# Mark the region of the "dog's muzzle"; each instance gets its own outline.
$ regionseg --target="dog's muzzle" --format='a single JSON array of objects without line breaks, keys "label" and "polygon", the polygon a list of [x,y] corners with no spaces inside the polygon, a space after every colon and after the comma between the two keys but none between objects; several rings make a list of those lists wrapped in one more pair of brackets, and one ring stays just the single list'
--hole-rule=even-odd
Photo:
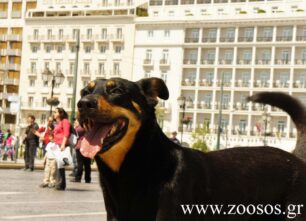
[{"label": "dog's muzzle", "polygon": [[96,110],[98,106],[97,100],[93,98],[84,97],[82,98],[81,98],[77,104],[78,109],[81,113],[82,112],[90,110]]}]

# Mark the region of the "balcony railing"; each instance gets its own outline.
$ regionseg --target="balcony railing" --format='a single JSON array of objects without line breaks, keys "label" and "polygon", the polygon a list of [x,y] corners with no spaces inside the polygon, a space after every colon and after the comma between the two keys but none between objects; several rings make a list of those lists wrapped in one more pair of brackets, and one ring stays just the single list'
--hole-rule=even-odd
[{"label": "balcony railing", "polygon": [[292,36],[277,36],[276,39],[276,41],[292,41]]},{"label": "balcony railing", "polygon": [[21,50],[19,49],[8,49],[7,51],[7,55],[12,56],[21,56]]},{"label": "balcony railing", "polygon": [[277,88],[288,88],[289,86],[289,82],[285,81],[277,80],[273,82],[273,86]]},{"label": "balcony railing", "polygon": [[19,79],[12,79],[6,78],[8,79],[4,79],[3,82],[5,85],[19,85]]},{"label": "balcony railing", "polygon": [[165,5],[178,5],[178,0],[166,0],[165,3]]},{"label": "balcony railing", "polygon": [[278,65],[289,65],[290,63],[290,59],[275,59],[275,64]]},{"label": "balcony railing", "polygon": [[7,35],[0,34],[0,41],[6,41],[7,37]]},{"label": "balcony railing", "polygon": [[209,60],[204,59],[206,60],[201,60],[201,64],[207,65],[210,64],[214,64],[215,62],[215,60],[213,59],[207,59]]},{"label": "balcony railing", "polygon": [[201,101],[202,102],[199,102],[197,107],[199,108],[197,109],[212,109],[212,103],[206,103],[205,101]]},{"label": "balcony railing", "polygon": [[306,41],[306,36],[296,36],[296,41]]},{"label": "balcony railing", "polygon": [[238,80],[235,82],[235,86],[238,87],[249,87],[250,85],[249,81]]},{"label": "balcony railing", "polygon": [[160,59],[160,66],[169,66],[170,64],[169,59]]},{"label": "balcony railing", "polygon": [[221,39],[220,37],[220,42],[234,42],[235,38],[234,37],[230,38],[226,38],[222,37]]},{"label": "balcony railing", "polygon": [[238,65],[243,65],[250,64],[253,62],[250,60],[242,59],[238,59],[237,62]]},{"label": "balcony railing", "polygon": [[27,72],[28,76],[37,76],[37,69],[27,69]]},{"label": "balcony railing", "polygon": [[185,39],[185,43],[198,43],[199,42],[199,38],[192,38],[186,37]]},{"label": "balcony railing", "polygon": [[181,4],[183,5],[184,4],[194,4],[194,0],[181,0]]},{"label": "balcony railing", "polygon": [[110,76],[119,77],[121,76],[121,71],[119,70],[110,70]]},{"label": "balcony railing", "polygon": [[212,42],[212,43],[216,42],[217,39],[215,38],[204,37],[203,39],[202,37],[202,42]]},{"label": "balcony railing", "polygon": [[299,65],[303,65],[306,64],[306,60],[304,59],[296,59],[295,62],[295,64]]},{"label": "balcony railing", "polygon": [[225,59],[220,59],[219,62],[219,64],[223,65],[221,64],[225,65],[228,64],[232,64],[233,62],[233,60]]},{"label": "balcony railing", "polygon": [[153,6],[162,5],[163,2],[162,1],[154,0],[150,0],[149,4]]},{"label": "balcony railing", "polygon": [[97,77],[106,77],[106,71],[105,70],[101,70],[99,71],[95,71],[96,78]]},{"label": "balcony railing", "polygon": [[293,85],[294,88],[305,88],[306,86],[306,82],[305,81],[297,80],[296,80]]},{"label": "balcony railing", "polygon": [[210,4],[212,0],[197,0],[197,4]]},{"label": "balcony railing", "polygon": [[187,78],[182,81],[182,86],[195,86],[195,81],[193,80],[189,80],[191,79]]},{"label": "balcony railing", "polygon": [[253,37],[239,37],[238,40],[240,42],[252,42],[253,41]]},{"label": "balcony railing", "polygon": [[91,71],[89,70],[82,70],[80,71],[81,75],[81,76],[86,77],[87,77],[91,76]]},{"label": "balcony railing", "polygon": [[204,78],[199,82],[200,84],[200,86],[210,87],[213,86],[213,81],[212,80],[208,80]]},{"label": "balcony railing", "polygon": [[270,65],[271,64],[271,60],[269,60],[259,59],[255,61],[257,63],[255,64],[262,65]]},{"label": "balcony railing", "polygon": [[253,84],[254,87],[259,88],[263,87],[264,88],[269,87],[269,82],[267,81],[255,80],[255,82]]},{"label": "balcony railing", "polygon": [[184,59],[183,62],[185,64],[196,64],[197,62],[197,60],[193,59]]},{"label": "balcony railing", "polygon": [[143,61],[143,65],[146,66],[153,66],[153,60],[151,59],[144,59]]},{"label": "balcony railing", "polygon": [[257,42],[269,42],[273,40],[273,38],[271,37],[257,37]]}]

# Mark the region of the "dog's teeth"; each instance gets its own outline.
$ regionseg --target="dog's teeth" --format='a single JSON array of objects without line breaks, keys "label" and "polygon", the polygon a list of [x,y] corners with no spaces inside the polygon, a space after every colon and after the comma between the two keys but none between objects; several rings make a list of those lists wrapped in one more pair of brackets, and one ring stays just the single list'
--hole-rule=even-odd
[{"label": "dog's teeth", "polygon": [[104,139],[105,138],[101,138],[101,142],[100,140],[101,144],[102,145],[103,145]]}]

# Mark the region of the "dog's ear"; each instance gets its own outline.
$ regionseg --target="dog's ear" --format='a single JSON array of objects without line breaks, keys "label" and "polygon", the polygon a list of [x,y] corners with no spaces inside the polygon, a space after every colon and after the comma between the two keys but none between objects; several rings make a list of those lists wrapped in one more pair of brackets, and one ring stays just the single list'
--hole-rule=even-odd
[{"label": "dog's ear", "polygon": [[136,82],[142,90],[147,99],[149,104],[153,106],[156,106],[158,102],[158,97],[164,100],[167,100],[169,97],[169,92],[167,87],[162,79],[158,78],[145,78],[147,79],[142,79]]}]

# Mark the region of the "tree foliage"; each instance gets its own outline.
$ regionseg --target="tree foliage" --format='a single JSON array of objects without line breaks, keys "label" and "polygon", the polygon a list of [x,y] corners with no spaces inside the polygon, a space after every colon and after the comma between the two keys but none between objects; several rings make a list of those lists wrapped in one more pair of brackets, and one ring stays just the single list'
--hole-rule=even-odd
[{"label": "tree foliage", "polygon": [[206,135],[208,132],[208,127],[206,126],[202,126],[204,127],[199,127],[195,129],[195,130],[192,134],[192,139],[193,145],[192,143],[192,148],[205,152],[209,151],[208,147],[205,140]]}]

